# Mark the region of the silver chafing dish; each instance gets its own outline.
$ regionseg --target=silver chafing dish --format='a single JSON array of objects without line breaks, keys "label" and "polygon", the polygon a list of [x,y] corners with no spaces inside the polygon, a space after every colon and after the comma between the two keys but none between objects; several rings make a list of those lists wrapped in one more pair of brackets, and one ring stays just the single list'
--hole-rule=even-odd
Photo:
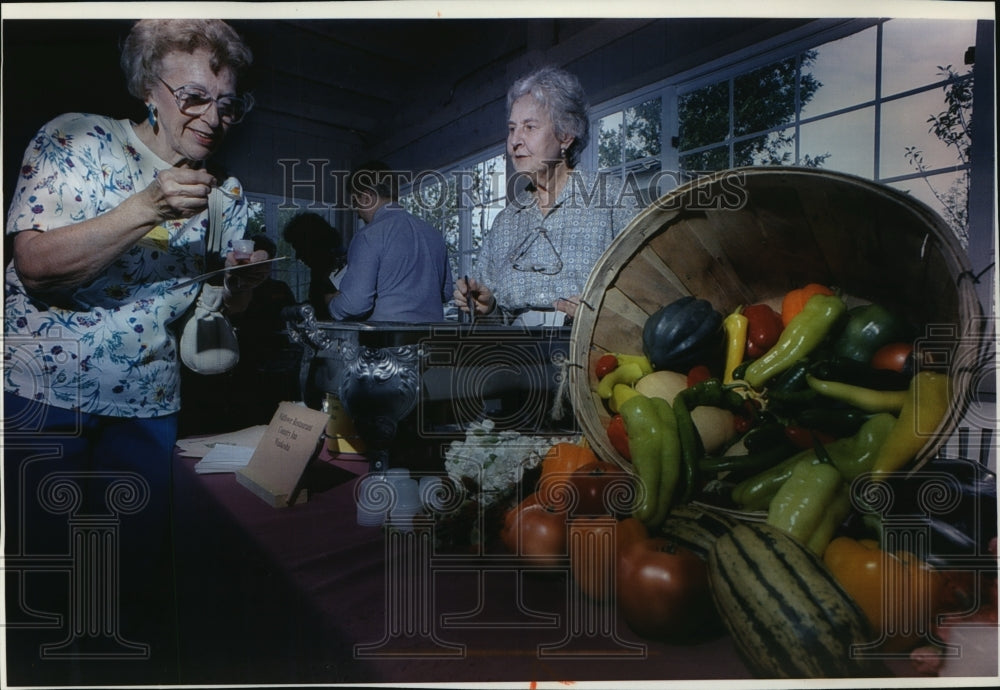
[{"label": "silver chafing dish", "polygon": [[310,406],[318,407],[326,393],[338,396],[364,442],[372,471],[384,471],[389,465],[392,446],[415,441],[433,443],[464,436],[468,424],[489,417],[499,429],[511,429],[522,433],[563,435],[577,431],[567,392],[570,327],[514,327],[479,321],[475,323],[446,322],[418,324],[387,322],[374,323],[319,321],[308,304],[285,309],[289,338],[303,347],[299,381],[302,397]]}]

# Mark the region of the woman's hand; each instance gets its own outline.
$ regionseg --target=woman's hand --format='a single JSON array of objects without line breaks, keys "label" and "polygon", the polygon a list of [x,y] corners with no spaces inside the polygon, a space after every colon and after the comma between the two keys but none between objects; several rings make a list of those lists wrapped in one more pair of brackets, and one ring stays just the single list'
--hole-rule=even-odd
[{"label": "woman's hand", "polygon": [[460,278],[455,281],[455,287],[453,295],[456,306],[465,313],[470,313],[469,300],[471,296],[476,313],[485,315],[491,313],[496,305],[496,300],[491,290],[486,286],[471,278]]},{"label": "woman's hand", "polygon": [[263,283],[270,275],[271,264],[258,264],[270,258],[269,254],[263,250],[257,250],[252,253],[248,264],[239,264],[231,252],[227,254],[225,266],[230,267],[239,265],[250,266],[227,274],[224,281],[225,290],[224,301],[228,311],[237,313],[246,309],[252,296],[253,289]]},{"label": "woman's hand", "polygon": [[175,167],[161,171],[150,185],[142,192],[145,202],[153,211],[159,221],[191,217],[206,209],[208,205],[208,197],[212,188],[217,182],[213,175],[202,169],[193,169],[181,167]]},{"label": "woman's hand", "polygon": [[558,311],[564,312],[571,318],[575,316],[578,307],[580,303],[581,297],[580,295],[575,295],[570,297],[557,299],[553,304],[554,308]]}]

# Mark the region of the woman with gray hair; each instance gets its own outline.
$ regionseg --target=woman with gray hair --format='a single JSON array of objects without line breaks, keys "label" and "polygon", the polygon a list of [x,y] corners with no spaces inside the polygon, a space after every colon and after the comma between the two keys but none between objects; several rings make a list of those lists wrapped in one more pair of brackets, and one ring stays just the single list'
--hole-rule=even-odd
[{"label": "woman with gray hair", "polygon": [[[62,114],[39,129],[25,155],[7,216],[6,232],[12,235],[13,259],[5,272],[4,357],[14,365],[5,368],[5,432],[22,440],[6,450],[4,503],[13,528],[43,554],[61,553],[67,515],[54,516],[41,508],[43,480],[57,473],[78,482],[82,492],[81,513],[121,511],[119,584],[123,600],[92,602],[94,611],[121,604],[123,637],[141,644],[169,631],[169,622],[149,610],[133,611],[129,597],[170,604],[155,575],[168,575],[170,477],[180,404],[180,373],[177,338],[170,328],[194,303],[201,284],[180,285],[208,268],[236,263],[226,248],[245,235],[249,207],[238,180],[209,168],[207,162],[228,133],[251,110],[252,98],[238,91],[238,82],[251,63],[251,52],[231,27],[220,20],[142,20],[134,25],[124,44],[121,60],[130,93],[144,102],[147,115],[139,122],[81,113]],[[254,287],[267,277],[269,265],[261,264],[225,280],[224,303],[231,312],[245,308]],[[209,195],[221,200],[211,230],[222,238],[208,251]],[[131,487],[134,505],[122,507],[115,481]],[[73,621],[75,625],[107,630],[119,620]],[[148,659],[169,661],[170,656],[155,646]],[[263,251],[252,254],[252,263],[268,258]],[[141,676],[147,683],[171,680]]]},{"label": "woman with gray hair", "polygon": [[584,286],[595,263],[616,235],[629,223],[638,210],[636,194],[626,192],[619,180],[576,169],[589,140],[589,116],[584,92],[576,76],[556,67],[545,67],[517,80],[507,93],[508,124],[507,153],[517,174],[527,185],[497,217],[485,237],[473,272],[478,277],[456,280],[455,302],[464,312],[474,308],[477,314],[513,316],[530,311],[575,313]]}]

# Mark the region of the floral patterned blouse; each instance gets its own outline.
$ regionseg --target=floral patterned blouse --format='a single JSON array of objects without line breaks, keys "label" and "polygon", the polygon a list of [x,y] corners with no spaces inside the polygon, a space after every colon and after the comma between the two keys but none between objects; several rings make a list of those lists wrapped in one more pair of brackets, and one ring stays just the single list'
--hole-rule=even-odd
[{"label": "floral patterned blouse", "polygon": [[[118,417],[154,417],[175,413],[180,407],[176,334],[168,326],[185,313],[198,294],[200,283],[172,290],[174,286],[205,271],[204,250],[208,211],[158,226],[114,261],[99,278],[48,304],[43,296],[28,293],[11,263],[5,272],[4,355],[4,391],[60,408]],[[40,130],[26,152],[7,218],[6,233],[62,227],[102,215],[148,185],[160,171],[171,167],[139,141],[129,121],[84,114],[65,114],[54,119]],[[228,178],[221,186],[235,198],[226,197],[223,219],[223,251],[244,234],[247,222],[247,204],[236,178]]]}]

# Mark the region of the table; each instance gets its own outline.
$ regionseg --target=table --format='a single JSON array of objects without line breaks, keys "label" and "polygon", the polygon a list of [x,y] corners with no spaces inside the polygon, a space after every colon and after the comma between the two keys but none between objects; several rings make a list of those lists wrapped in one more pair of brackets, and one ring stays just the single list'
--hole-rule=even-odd
[{"label": "table", "polygon": [[[237,483],[233,474],[197,475],[193,458],[175,457],[175,546],[180,630],[180,683],[196,685],[243,683],[412,683],[515,682],[529,687],[532,683],[751,679],[751,675],[726,634],[680,646],[635,637],[611,604],[595,604],[581,595],[570,577],[568,565],[540,569],[503,553],[454,554],[433,548],[430,523],[418,524],[413,532],[401,533],[357,525],[355,489],[369,466],[364,458],[324,455],[307,471],[308,502],[275,509]],[[920,677],[913,666],[903,659],[887,664],[896,676]]]},{"label": "table", "polygon": [[320,463],[310,481],[313,487],[308,502],[279,510],[269,506],[238,484],[232,474],[198,475],[193,471],[194,459],[176,459],[177,582],[180,602],[182,683],[426,682],[579,681],[751,678],[727,636],[681,647],[643,640],[632,634],[611,607],[582,600],[565,569],[541,570],[521,567],[513,558],[488,554],[472,557],[434,556],[430,567],[412,554],[429,548],[418,529],[407,535],[356,525],[354,490],[365,463]]}]

